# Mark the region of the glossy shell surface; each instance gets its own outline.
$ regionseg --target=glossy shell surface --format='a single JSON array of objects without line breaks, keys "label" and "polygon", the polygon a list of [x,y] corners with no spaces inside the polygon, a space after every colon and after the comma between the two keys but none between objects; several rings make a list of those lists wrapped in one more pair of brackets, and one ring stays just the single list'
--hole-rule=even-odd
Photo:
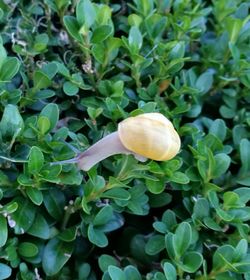
[{"label": "glossy shell surface", "polygon": [[139,115],[135,117],[130,117],[119,123],[118,127],[118,131],[120,139],[123,145],[129,150],[135,153],[145,157],[151,159],[159,161],[163,161],[168,160],[174,157],[178,152],[180,148],[181,143],[180,138],[178,134],[175,130],[171,122],[163,115],[159,113],[144,113],[146,114]]}]

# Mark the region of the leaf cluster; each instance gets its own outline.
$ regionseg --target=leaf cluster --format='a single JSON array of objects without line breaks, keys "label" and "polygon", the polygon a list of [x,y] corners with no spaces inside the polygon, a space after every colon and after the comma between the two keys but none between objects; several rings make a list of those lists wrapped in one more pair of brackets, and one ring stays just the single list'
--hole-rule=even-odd
[{"label": "leaf cluster", "polygon": [[[28,1],[22,0],[0,1],[0,110],[1,114],[0,129],[0,279],[33,280],[37,279],[122,280],[169,280],[186,279],[205,280],[250,279],[249,223],[250,217],[250,54],[249,49],[250,35],[249,0],[132,0],[128,1],[98,0],[58,0]],[[116,130],[119,122],[127,117],[150,112],[160,112],[172,121],[182,140],[181,152],[173,159],[166,162],[148,161],[140,164],[133,156],[117,155],[106,159],[86,173],[79,171],[75,164],[50,165],[51,162],[74,158],[76,150],[83,151],[106,135]]]}]

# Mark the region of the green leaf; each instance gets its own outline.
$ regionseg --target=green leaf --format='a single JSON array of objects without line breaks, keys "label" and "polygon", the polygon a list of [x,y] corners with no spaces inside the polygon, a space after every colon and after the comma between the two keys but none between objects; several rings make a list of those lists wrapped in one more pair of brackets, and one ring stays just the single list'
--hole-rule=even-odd
[{"label": "green leaf", "polygon": [[47,117],[43,116],[39,116],[37,124],[39,130],[42,135],[44,135],[49,131],[51,124],[50,126],[50,121]]},{"label": "green leaf", "polygon": [[21,132],[24,126],[24,123],[22,118],[17,107],[11,104],[7,104],[9,105],[5,106],[2,118],[0,124],[0,129],[2,136],[7,137],[13,137],[13,136],[17,137]]},{"label": "green leaf", "polygon": [[190,180],[189,179],[187,175],[181,172],[177,171],[178,172],[173,172],[175,173],[171,176],[170,176],[169,180],[172,182],[174,182],[180,184],[188,184]]},{"label": "green leaf", "polygon": [[1,69],[3,64],[7,57],[7,53],[1,41],[0,43],[0,71]]},{"label": "green leaf", "polygon": [[248,249],[248,243],[246,239],[241,239],[235,248],[233,259],[234,262],[242,262],[240,261],[245,262],[242,260],[246,257]]},{"label": "green leaf", "polygon": [[37,214],[32,225],[28,230],[27,232],[31,235],[42,239],[48,239],[50,236],[50,229],[48,224],[46,220],[41,214],[37,213]]},{"label": "green leaf", "polygon": [[226,119],[230,119],[234,117],[235,115],[235,110],[224,105],[223,105],[220,107],[220,111],[219,109],[221,116],[222,114],[222,117]]},{"label": "green leaf", "polygon": [[168,231],[173,231],[173,230],[176,226],[177,224],[176,217],[175,213],[171,210],[170,209],[166,211],[165,211],[162,217],[162,221],[164,222],[167,227]]},{"label": "green leaf", "polygon": [[98,212],[93,221],[93,225],[96,226],[104,225],[111,219],[113,214],[113,210],[111,206],[107,205],[108,206],[105,206]]},{"label": "green leaf", "polygon": [[13,57],[10,57],[5,59],[2,65],[0,73],[0,80],[3,81],[9,81],[16,75],[19,70],[20,66],[20,62],[17,58]]},{"label": "green leaf", "polygon": [[243,188],[238,188],[235,190],[234,191],[239,197],[241,203],[245,203],[244,204],[248,202],[249,200],[250,202],[250,188],[242,187]]},{"label": "green leaf", "polygon": [[93,55],[96,61],[97,60],[100,64],[104,64],[105,62],[106,56],[107,55],[106,52],[105,44],[104,46],[101,42],[100,44],[97,44],[93,45],[92,49],[91,50]]},{"label": "green leaf", "polygon": [[215,231],[222,231],[222,229],[213,219],[209,217],[205,217],[203,221],[206,226],[211,229]]},{"label": "green leaf", "polygon": [[73,249],[73,243],[66,242],[66,243],[57,239],[58,238],[52,238],[47,244],[44,249],[42,260],[42,265],[45,272],[47,276],[52,276],[58,273],[69,259],[71,256]]},{"label": "green leaf", "polygon": [[23,242],[19,244],[18,245],[18,253],[23,257],[33,257],[37,255],[38,253],[38,248],[35,244],[28,242]]},{"label": "green leaf", "polygon": [[54,219],[59,220],[63,217],[65,204],[65,197],[63,193],[61,191],[54,188],[55,189],[50,189],[49,191],[43,192],[44,200],[44,204],[48,212]]},{"label": "green leaf", "polygon": [[138,27],[135,26],[131,27],[131,28],[129,32],[128,42],[132,52],[135,53],[139,51],[142,46],[143,40],[141,33]]},{"label": "green leaf", "polygon": [[80,280],[84,280],[88,278],[90,276],[91,272],[91,266],[87,263],[82,263],[79,265],[78,278],[76,279]]},{"label": "green leaf", "polygon": [[8,236],[8,231],[6,218],[0,214],[0,247],[3,247],[5,244],[7,240]]},{"label": "green leaf", "polygon": [[112,33],[112,27],[109,25],[103,25],[101,26],[96,28],[93,33],[91,39],[91,43],[96,44],[103,43]]},{"label": "green leaf", "polygon": [[203,258],[201,254],[197,252],[189,252],[185,254],[183,258],[183,265],[181,267],[183,270],[189,273],[193,273],[197,271],[202,264],[203,260]]},{"label": "green leaf", "polygon": [[101,196],[102,197],[114,199],[128,201],[131,197],[130,193],[122,188],[115,188],[108,190],[104,192]]},{"label": "green leaf", "polygon": [[[226,209],[233,208],[239,206],[239,196],[234,192],[228,191],[223,194],[223,201],[224,199],[223,208]],[[240,205],[243,207],[244,207],[244,204]]]},{"label": "green leaf", "polygon": [[41,67],[42,71],[46,74],[48,78],[52,80],[59,71],[59,68],[57,63],[55,62],[49,62],[45,64]]},{"label": "green leaf", "polygon": [[199,198],[195,203],[194,207],[193,212],[194,217],[201,220],[204,218],[209,216],[210,208],[209,202],[204,198]]},{"label": "green leaf", "polygon": [[165,234],[165,248],[167,249],[168,255],[170,258],[170,259],[174,260],[176,256],[175,250],[174,247],[174,234],[170,233],[169,232],[166,236]]},{"label": "green leaf", "polygon": [[186,222],[182,222],[177,228],[174,235],[173,240],[173,244],[175,252],[177,256],[182,256],[189,247],[191,243],[192,237],[192,230],[190,224]]},{"label": "green leaf", "polygon": [[71,16],[64,16],[63,19],[64,24],[68,32],[71,36],[72,37],[79,42],[83,41],[82,40],[82,38],[80,34],[79,35],[79,30],[80,28],[77,21],[75,17]]},{"label": "green leaf", "polygon": [[242,164],[242,171],[243,173],[248,172],[250,171],[250,141],[249,141],[246,139],[242,139],[240,143],[240,156]]},{"label": "green leaf", "polygon": [[18,208],[18,203],[16,201],[12,201],[9,203],[5,204],[3,208],[1,209],[8,214],[11,214],[15,212]]},{"label": "green leaf", "polygon": [[145,250],[147,254],[151,255],[155,255],[162,251],[165,247],[165,240],[163,235],[155,235],[150,238],[145,247]]},{"label": "green leaf", "polygon": [[12,215],[12,219],[15,223],[15,227],[14,227],[16,235],[17,234],[22,234],[28,230],[32,225],[35,218],[36,213],[36,209],[34,207],[32,203],[30,203],[28,199],[25,199],[21,197],[17,197],[14,201],[15,202],[18,204],[18,208],[17,209]]},{"label": "green leaf", "polygon": [[196,82],[196,88],[203,94],[207,93],[210,89],[212,87],[213,81],[213,73],[208,71],[200,75]]},{"label": "green leaf", "polygon": [[45,33],[41,33],[43,34],[39,34],[35,37],[34,50],[38,52],[42,52],[42,51],[46,50],[49,40],[49,38],[47,34]]},{"label": "green leaf", "polygon": [[210,133],[216,136],[222,141],[224,141],[226,136],[227,130],[227,128],[224,120],[220,119],[215,119],[217,120],[213,121],[212,125],[210,126],[209,133]]},{"label": "green leaf", "polygon": [[68,82],[68,81],[64,83],[63,86],[63,91],[64,91],[66,95],[71,96],[72,96],[76,95],[79,91],[79,89],[76,85],[71,82]]},{"label": "green leaf", "polygon": [[169,262],[165,262],[163,267],[165,276],[166,276],[166,280],[177,280],[177,275],[175,267],[170,263]]},{"label": "green leaf", "polygon": [[246,186],[250,186],[250,174],[245,174],[247,175],[241,175],[237,177],[239,178],[236,178],[236,182],[239,184]]},{"label": "green leaf", "polygon": [[205,182],[209,182],[211,180],[214,169],[215,171],[216,165],[216,164],[213,153],[212,153],[211,149],[207,148],[206,150],[207,154],[207,158],[205,161],[203,158],[199,160],[198,160],[197,164],[198,170],[201,176]]},{"label": "green leaf", "polygon": [[123,271],[119,268],[112,265],[110,267],[109,265],[108,271],[110,276],[112,280],[126,280],[126,277]]},{"label": "green leaf", "polygon": [[34,74],[33,81],[34,79],[34,87],[36,91],[41,89],[46,88],[50,86],[52,82],[50,78],[43,72],[38,70]]},{"label": "green leaf", "polygon": [[225,268],[228,269],[231,267],[232,259],[234,255],[234,248],[230,245],[223,245],[217,249],[213,256],[213,269],[219,269],[223,267],[227,267]]},{"label": "green leaf", "polygon": [[53,103],[49,103],[51,104],[47,104],[43,109],[40,114],[40,116],[43,116],[48,118],[50,122],[50,127],[49,131],[53,130],[55,128],[59,118],[59,110],[58,105],[57,105]]},{"label": "green leaf", "polygon": [[155,180],[146,179],[146,184],[149,191],[154,194],[159,194],[163,192],[165,188],[165,180],[161,180],[153,181]]},{"label": "green leaf", "polygon": [[58,238],[63,241],[68,242],[74,241],[76,239],[77,231],[77,227],[73,226],[73,227],[67,229],[62,232],[58,235],[57,234],[57,238]]},{"label": "green leaf", "polygon": [[219,177],[225,173],[228,169],[230,165],[231,161],[230,157],[227,155],[222,153],[220,154],[216,154],[214,157],[215,163],[215,167],[211,174],[213,178],[215,178]]},{"label": "green leaf", "polygon": [[168,204],[172,201],[172,196],[168,193],[164,192],[160,194],[149,194],[149,203],[151,208],[155,208],[162,207]]},{"label": "green leaf", "polygon": [[217,195],[215,191],[209,191],[208,196],[210,202],[213,208],[214,207],[216,209],[220,208],[219,207],[219,200]]},{"label": "green leaf", "polygon": [[232,17],[229,17],[225,19],[226,24],[226,28],[229,33],[230,37],[230,42],[234,44],[237,40],[240,33],[241,29],[243,25],[243,20],[241,19],[236,18]]},{"label": "green leaf", "polygon": [[217,215],[223,220],[227,222],[229,222],[233,220],[234,216],[234,215],[229,213],[229,212],[224,211],[223,209],[217,208],[216,211]]},{"label": "green leaf", "polygon": [[136,267],[132,266],[133,265],[129,265],[125,267],[124,271],[126,279],[133,280],[142,280],[142,278],[139,272]]},{"label": "green leaf", "polygon": [[105,234],[100,230],[94,228],[92,224],[90,224],[88,228],[88,237],[90,241],[90,242],[98,246],[99,247],[106,247],[108,244],[108,240]]},{"label": "green leaf", "polygon": [[96,19],[96,12],[94,6],[94,5],[91,1],[87,0],[80,0],[78,3],[76,10],[77,21],[81,27],[82,26],[84,25],[88,28],[92,26]]},{"label": "green leaf", "polygon": [[40,205],[42,204],[43,200],[43,196],[42,192],[38,189],[34,187],[28,186],[26,186],[25,191],[26,189],[26,193],[33,203],[39,206]]},{"label": "green leaf", "polygon": [[33,146],[30,151],[30,153],[28,163],[28,167],[29,173],[34,174],[38,174],[42,167],[43,167],[44,161],[44,157],[42,152],[38,147],[34,146]]},{"label": "green leaf", "polygon": [[1,263],[0,264],[0,280],[6,279],[10,277],[12,273],[12,271],[11,267],[5,264]]},{"label": "green leaf", "polygon": [[113,265],[114,266],[118,266],[118,261],[113,257],[109,255],[105,254],[101,255],[98,259],[98,264],[99,266],[102,271],[103,272],[107,271],[109,266]]}]

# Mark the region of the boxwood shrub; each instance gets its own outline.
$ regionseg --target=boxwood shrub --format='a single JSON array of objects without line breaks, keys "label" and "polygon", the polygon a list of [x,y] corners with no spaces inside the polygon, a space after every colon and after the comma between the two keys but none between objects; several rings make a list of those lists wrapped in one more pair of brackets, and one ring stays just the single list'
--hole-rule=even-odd
[{"label": "boxwood shrub", "polygon": [[[0,0],[0,181],[0,279],[39,280],[43,279],[116,280],[171,280],[182,279],[209,280],[250,279],[249,225],[250,215],[250,51],[250,33],[249,0],[74,0]],[[172,121],[181,138],[181,150],[174,159],[164,162],[151,161],[139,162],[131,155],[118,155],[109,157],[86,172],[79,170],[75,164],[50,165],[51,162],[72,158],[106,135],[116,130],[118,123],[128,117],[150,112],[160,112]]]}]

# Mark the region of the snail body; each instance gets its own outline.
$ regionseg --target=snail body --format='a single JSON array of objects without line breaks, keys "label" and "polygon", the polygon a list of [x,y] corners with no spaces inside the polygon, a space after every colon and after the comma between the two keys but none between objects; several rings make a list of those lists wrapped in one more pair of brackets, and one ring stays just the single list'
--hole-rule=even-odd
[{"label": "snail body", "polygon": [[79,168],[85,171],[87,171],[99,162],[108,157],[117,154],[132,154],[140,161],[144,161],[148,159],[163,161],[173,158],[179,151],[181,143],[179,136],[172,124],[166,117],[159,113],[146,113],[133,117],[129,117],[118,124],[118,130],[106,136],[82,153],[78,154],[78,156],[72,159],[64,161],[51,163],[54,164],[73,163],[77,163]]}]

